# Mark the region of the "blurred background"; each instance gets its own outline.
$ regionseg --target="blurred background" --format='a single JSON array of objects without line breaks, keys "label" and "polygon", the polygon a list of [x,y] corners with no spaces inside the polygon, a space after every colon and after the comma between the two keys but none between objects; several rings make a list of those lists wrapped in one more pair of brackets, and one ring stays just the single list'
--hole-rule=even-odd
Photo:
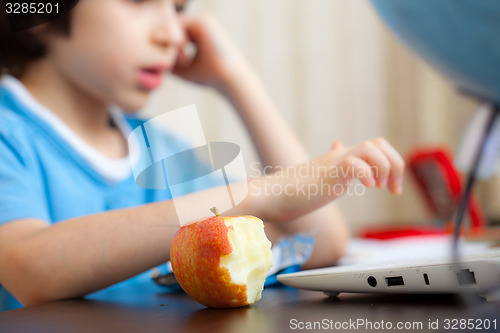
[{"label": "blurred background", "polygon": [[[368,0],[205,0],[192,2],[187,9],[192,12],[209,11],[216,16],[260,76],[264,85],[280,111],[313,157],[327,152],[333,140],[339,139],[348,145],[379,136],[387,138],[404,157],[416,146],[448,146],[453,152],[457,149],[464,129],[477,105],[476,101],[457,92],[452,85],[400,43],[383,23]],[[190,104],[195,104],[200,115],[207,141],[230,141],[240,145],[247,166],[257,159],[246,132],[230,105],[214,91],[169,77],[144,110],[144,115],[153,116]],[[376,188],[358,196],[345,196],[337,201],[354,232],[367,225],[423,221],[430,216],[421,194],[416,188],[414,180],[406,174],[404,195],[397,197]],[[498,219],[500,214],[492,199],[499,196],[499,182],[495,179],[478,185],[477,192],[482,206],[490,219]]]}]

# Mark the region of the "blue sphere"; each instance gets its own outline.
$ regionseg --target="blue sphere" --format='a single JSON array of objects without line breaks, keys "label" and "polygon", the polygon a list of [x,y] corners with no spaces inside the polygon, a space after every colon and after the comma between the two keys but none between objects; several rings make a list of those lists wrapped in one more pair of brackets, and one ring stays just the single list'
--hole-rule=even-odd
[{"label": "blue sphere", "polygon": [[461,89],[497,104],[500,103],[500,1],[496,0],[371,0],[379,14],[397,36],[408,46],[425,60],[448,78],[456,86]]}]

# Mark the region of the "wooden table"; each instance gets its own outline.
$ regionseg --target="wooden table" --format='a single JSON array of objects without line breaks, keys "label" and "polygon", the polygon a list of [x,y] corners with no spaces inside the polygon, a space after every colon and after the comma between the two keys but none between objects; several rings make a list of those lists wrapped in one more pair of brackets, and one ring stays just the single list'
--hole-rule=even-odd
[{"label": "wooden table", "polygon": [[[83,299],[60,301],[0,313],[0,332],[34,332],[38,333],[79,332],[215,332],[219,333],[230,332],[246,333],[271,332],[308,332],[321,331],[350,332],[431,332],[443,331],[448,325],[455,332],[487,332],[483,324],[481,329],[460,329],[460,321],[472,320],[476,325],[490,321],[490,332],[500,332],[500,302],[487,302],[478,296],[465,297],[449,295],[386,295],[342,294],[337,297],[327,297],[321,292],[302,291],[287,287],[271,287],[264,290],[262,299],[253,306],[234,309],[207,309],[182,292],[171,293],[149,284],[114,292],[105,296],[98,293]],[[496,319],[496,331],[492,325]]]}]

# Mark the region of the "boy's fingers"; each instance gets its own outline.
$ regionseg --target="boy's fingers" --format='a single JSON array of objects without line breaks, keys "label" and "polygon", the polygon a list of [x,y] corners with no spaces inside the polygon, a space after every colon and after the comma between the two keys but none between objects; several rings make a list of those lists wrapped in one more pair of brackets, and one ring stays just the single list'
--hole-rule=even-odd
[{"label": "boy's fingers", "polygon": [[389,161],[391,166],[387,184],[389,189],[396,194],[402,194],[402,180],[405,166],[405,162],[399,153],[384,139],[379,138],[372,141],[385,155]]},{"label": "boy's fingers", "polygon": [[373,174],[373,177],[376,181],[376,185],[380,188],[386,187],[390,173],[391,167],[391,163],[387,157],[374,143],[370,141],[366,141],[355,148],[353,152],[354,154],[365,161],[370,167]]},{"label": "boy's fingers", "polygon": [[350,155],[345,157],[342,164],[342,174],[349,183],[351,179],[355,178],[359,179],[364,186],[368,187],[372,187],[376,184],[371,167],[367,162],[360,158],[354,155]]},{"label": "boy's fingers", "polygon": [[181,19],[181,23],[183,27],[185,36],[185,43],[192,42],[196,44],[202,43],[206,34],[206,27],[204,26],[204,22],[199,16],[193,15],[183,15]]}]

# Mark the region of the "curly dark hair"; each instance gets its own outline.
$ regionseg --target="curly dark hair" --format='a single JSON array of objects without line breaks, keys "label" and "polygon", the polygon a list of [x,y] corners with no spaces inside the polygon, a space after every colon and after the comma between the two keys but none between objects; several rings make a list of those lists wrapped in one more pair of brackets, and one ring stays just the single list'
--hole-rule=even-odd
[{"label": "curly dark hair", "polygon": [[32,28],[36,26],[41,30],[40,33],[48,33],[59,34],[69,36],[70,32],[70,10],[79,1],[57,1],[62,3],[61,12],[56,15],[38,14],[7,14],[6,5],[6,0],[0,0],[0,76],[3,74],[10,74],[19,77],[29,63],[44,57],[46,53],[46,47],[37,35]]}]

